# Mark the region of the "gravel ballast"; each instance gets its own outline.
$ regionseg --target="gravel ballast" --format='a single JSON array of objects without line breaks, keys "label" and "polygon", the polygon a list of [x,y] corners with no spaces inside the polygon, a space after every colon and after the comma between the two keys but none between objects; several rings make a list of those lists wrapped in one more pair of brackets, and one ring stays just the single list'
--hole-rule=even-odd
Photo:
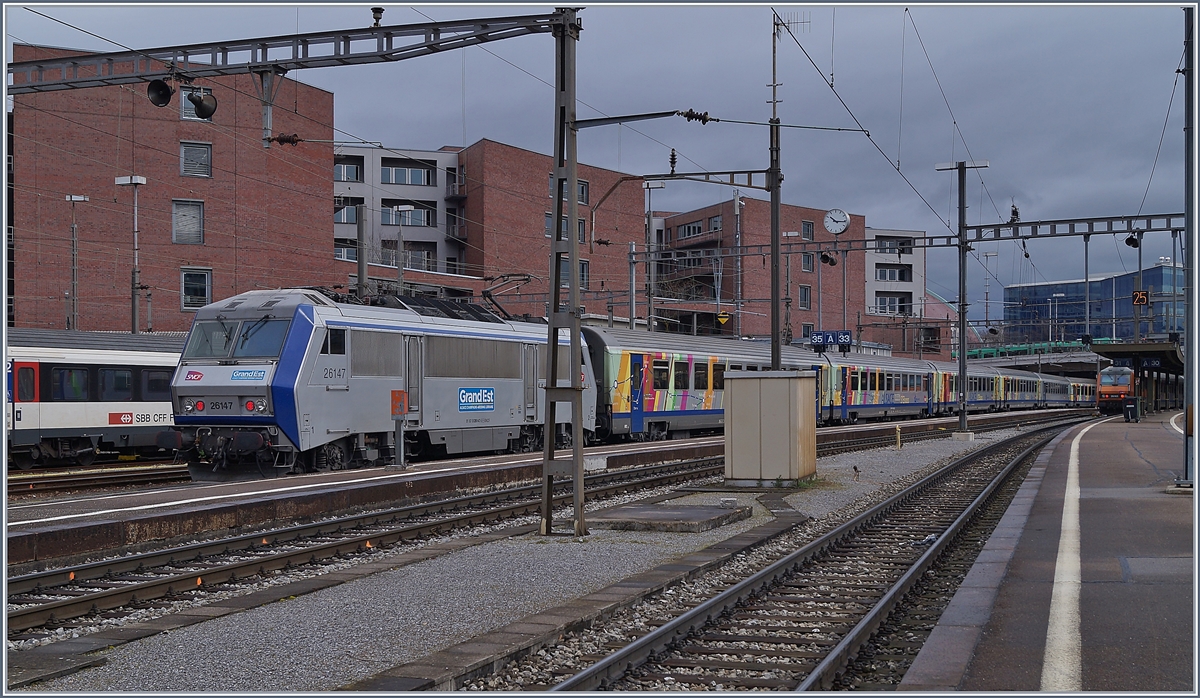
[{"label": "gravel ballast", "polygon": [[[318,591],[142,639],[102,652],[107,664],[30,686],[26,689],[62,692],[173,691],[330,691],[441,650],[545,609],[551,608],[748,530],[768,520],[770,515],[754,498],[756,493],[737,493],[738,505],[755,504],[752,518],[703,533],[660,533],[593,529],[587,538],[526,536],[483,544]],[[1014,434],[1011,430],[977,434],[974,442],[943,439],[827,457],[817,460],[817,482],[788,496],[787,501],[800,512],[818,520],[934,462]],[[717,505],[729,492],[690,494],[669,503]]]}]

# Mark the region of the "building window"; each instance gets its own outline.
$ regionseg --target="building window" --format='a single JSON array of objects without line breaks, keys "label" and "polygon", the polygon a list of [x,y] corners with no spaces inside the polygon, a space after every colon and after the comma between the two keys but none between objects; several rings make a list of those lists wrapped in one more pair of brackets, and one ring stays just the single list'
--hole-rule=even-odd
[{"label": "building window", "polygon": [[814,223],[811,221],[802,221],[801,236],[803,240],[814,240]]},{"label": "building window", "polygon": [[722,216],[720,215],[709,217],[708,222],[708,227],[710,231],[720,231],[722,228]]},{"label": "building window", "polygon": [[[585,260],[579,260],[580,278],[580,289],[587,289],[589,285],[590,268],[589,261]],[[569,277],[568,272],[569,268],[564,255],[564,262],[560,267],[560,277],[559,281],[560,287],[565,288],[569,287]]]},{"label": "building window", "polygon": [[336,238],[334,242],[334,259],[350,261],[357,261],[357,241],[352,239]]},{"label": "building window", "polygon": [[181,142],[181,176],[211,177],[212,173],[211,166],[211,144]]},{"label": "building window", "polygon": [[334,181],[345,182],[362,182],[362,165],[345,163],[335,164],[334,171]]},{"label": "building window", "polygon": [[911,266],[905,265],[876,265],[876,273],[875,278],[879,281],[895,281],[908,282],[912,281],[912,275]]},{"label": "building window", "polygon": [[811,286],[805,285],[801,285],[798,287],[797,300],[797,308],[803,310],[811,310]]},{"label": "building window", "polygon": [[[577,179],[578,204],[588,205],[590,196],[590,187],[588,181]],[[552,171],[548,176],[548,195],[552,200],[555,195],[556,183],[554,174]]]},{"label": "building window", "polygon": [[876,294],[876,312],[883,314],[897,315],[904,314],[911,314],[912,310],[912,303],[911,294]]},{"label": "building window", "polygon": [[702,220],[678,226],[677,233],[679,239],[683,239],[704,233]]},{"label": "building window", "polygon": [[385,166],[381,168],[381,184],[400,184],[430,186],[434,185],[433,170],[426,168],[415,167]]},{"label": "building window", "polygon": [[805,339],[809,338],[814,331],[814,325],[811,323],[802,323],[801,328],[801,337]]},{"label": "building window", "polygon": [[211,269],[195,269],[183,268],[181,272],[181,308],[186,311],[201,308],[211,303],[211,293],[212,273]]},{"label": "building window", "polygon": [[203,202],[195,201],[172,201],[172,242],[179,244],[204,244],[203,208]]},{"label": "building window", "polygon": [[179,89],[178,99],[179,98],[181,113],[181,119],[190,120],[199,120],[212,122],[211,116],[207,119],[201,119],[196,115],[195,106],[187,97],[190,93],[197,93],[203,95],[212,95],[212,90],[208,88],[188,86],[184,86]]},{"label": "building window", "polygon": [[334,223],[356,224],[358,220],[357,217],[357,206],[364,203],[364,199],[360,197],[335,197],[335,204]]},{"label": "building window", "polygon": [[912,254],[913,242],[913,238],[875,237],[875,250],[880,253],[897,254]]},{"label": "building window", "polygon": [[812,272],[814,269],[814,253],[802,253],[801,258],[801,267],[803,272]]},{"label": "building window", "polygon": [[[578,240],[580,244],[586,243],[586,223],[584,218],[578,218],[577,222]],[[544,222],[544,236],[549,238],[550,236],[552,213],[546,212]],[[560,240],[566,239],[567,227],[565,216],[560,218],[559,237]]]},{"label": "building window", "polygon": [[[425,202],[410,200],[402,200],[382,199],[380,212],[382,225],[402,225],[407,226],[430,227],[436,226],[436,202]],[[406,210],[396,211],[395,206],[412,206],[414,210]]]}]

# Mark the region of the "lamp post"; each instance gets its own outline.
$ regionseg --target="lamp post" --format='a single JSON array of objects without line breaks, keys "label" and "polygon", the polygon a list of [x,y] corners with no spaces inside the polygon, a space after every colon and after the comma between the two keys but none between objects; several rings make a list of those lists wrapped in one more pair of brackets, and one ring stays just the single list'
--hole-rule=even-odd
[{"label": "lamp post", "polygon": [[139,334],[139,300],[140,280],[138,234],[138,186],[146,184],[148,180],[143,176],[130,175],[115,178],[115,184],[119,186],[133,186],[133,267],[131,277],[131,334]]},{"label": "lamp post", "polygon": [[411,211],[415,210],[414,205],[398,205],[393,207],[394,214],[396,218],[397,228],[396,262],[397,270],[397,297],[403,294],[404,270],[404,258],[403,217],[402,212]]},{"label": "lamp post", "polygon": [[89,202],[89,197],[85,195],[66,195],[65,200],[71,203],[72,220],[71,227],[71,280],[70,299],[68,315],[69,319],[68,329],[78,330],[78,243],[77,226],[75,216],[75,203],[80,202]]},{"label": "lamp post", "polygon": [[[1052,311],[1050,333],[1050,341],[1054,342],[1054,327],[1059,324],[1059,318],[1058,314],[1060,305],[1059,299],[1065,297],[1066,293],[1053,293],[1051,298],[1052,304]],[[1058,329],[1059,338],[1061,342],[1064,335],[1061,325]]]},{"label": "lamp post", "polygon": [[996,257],[999,253],[994,252],[986,252],[982,253],[983,261],[985,269],[985,299],[984,303],[985,321],[985,328],[990,330],[989,304],[990,259]]},{"label": "lamp post", "polygon": [[[655,292],[657,260],[653,254],[659,248],[653,224],[652,190],[665,188],[665,182],[653,180],[642,183],[646,193],[646,250],[651,253],[648,257],[647,272],[648,294],[647,327],[649,332],[654,332],[654,296]],[[568,234],[571,234],[571,226],[568,221]],[[631,287],[631,295],[633,291]]]}]

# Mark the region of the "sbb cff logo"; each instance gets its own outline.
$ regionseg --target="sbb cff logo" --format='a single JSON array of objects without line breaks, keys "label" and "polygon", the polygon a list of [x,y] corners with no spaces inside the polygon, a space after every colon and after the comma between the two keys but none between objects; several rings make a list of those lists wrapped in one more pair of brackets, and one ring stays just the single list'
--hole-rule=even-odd
[{"label": "sbb cff logo", "polygon": [[203,373],[197,371],[189,370],[186,374],[184,380],[187,381],[200,381],[203,377]]},{"label": "sbb cff logo", "polygon": [[124,412],[126,413],[109,413],[109,425],[129,425],[133,423],[134,419],[133,413]]}]

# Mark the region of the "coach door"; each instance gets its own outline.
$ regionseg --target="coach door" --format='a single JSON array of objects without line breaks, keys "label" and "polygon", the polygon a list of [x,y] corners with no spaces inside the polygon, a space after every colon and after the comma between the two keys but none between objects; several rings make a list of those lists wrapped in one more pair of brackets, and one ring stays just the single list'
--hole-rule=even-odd
[{"label": "coach door", "polygon": [[7,427],[10,435],[17,430],[34,430],[34,434],[40,428],[39,391],[38,370],[39,364],[35,362],[9,361],[6,415]]},{"label": "coach door", "polygon": [[526,421],[532,422],[537,420],[537,388],[538,384],[537,365],[537,344],[523,344],[522,348],[524,416]]},{"label": "coach door", "polygon": [[642,433],[644,429],[643,414],[643,385],[644,359],[643,355],[630,353],[630,395],[631,433]]},{"label": "coach door", "polygon": [[405,388],[407,392],[409,423],[413,425],[420,425],[421,421],[420,414],[421,408],[423,375],[423,344],[422,337],[409,335],[406,339],[406,365]]}]

